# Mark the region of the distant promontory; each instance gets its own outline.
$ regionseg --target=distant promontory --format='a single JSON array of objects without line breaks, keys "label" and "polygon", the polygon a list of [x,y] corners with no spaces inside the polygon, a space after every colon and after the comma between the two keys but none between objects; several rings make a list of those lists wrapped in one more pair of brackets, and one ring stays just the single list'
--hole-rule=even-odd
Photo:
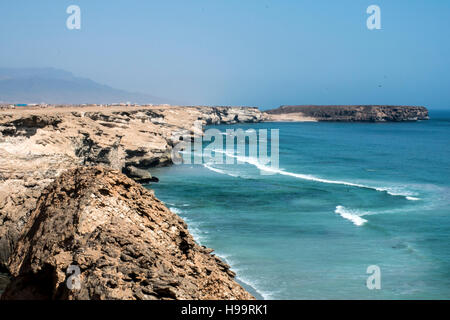
[{"label": "distant promontory", "polygon": [[354,122],[390,122],[429,120],[428,109],[422,106],[404,106],[382,105],[286,105],[275,109],[265,111],[269,116],[269,121],[331,121]]}]

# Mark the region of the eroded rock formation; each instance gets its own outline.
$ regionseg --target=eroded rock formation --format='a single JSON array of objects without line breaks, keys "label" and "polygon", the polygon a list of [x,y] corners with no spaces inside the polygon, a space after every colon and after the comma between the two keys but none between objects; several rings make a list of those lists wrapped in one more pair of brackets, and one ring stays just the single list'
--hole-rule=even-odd
[{"label": "eroded rock formation", "polygon": [[[63,173],[44,190],[31,214],[23,235],[10,259],[9,267],[14,279],[3,294],[2,299],[252,299],[254,298],[233,280],[235,275],[223,261],[211,254],[212,250],[196,244],[182,219],[168,210],[152,193],[119,172],[101,167],[78,167]],[[71,264],[80,268],[80,289],[69,289],[67,269]]]}]

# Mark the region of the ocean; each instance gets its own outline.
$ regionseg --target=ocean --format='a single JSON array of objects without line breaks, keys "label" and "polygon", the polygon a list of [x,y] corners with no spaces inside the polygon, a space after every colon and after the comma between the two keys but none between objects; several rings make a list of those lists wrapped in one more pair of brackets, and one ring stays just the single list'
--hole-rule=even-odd
[{"label": "ocean", "polygon": [[[207,158],[203,164],[186,164],[150,170],[161,181],[148,187],[154,189],[157,197],[185,220],[198,243],[215,249],[215,253],[226,261],[237,274],[237,279],[259,299],[450,299],[450,113],[432,112],[430,121],[395,123],[269,123],[209,126],[225,133],[227,129],[279,129],[279,168],[270,175],[262,175],[258,164],[252,159],[242,164],[212,164]],[[369,289],[367,282],[369,265],[378,267],[380,289]]]}]

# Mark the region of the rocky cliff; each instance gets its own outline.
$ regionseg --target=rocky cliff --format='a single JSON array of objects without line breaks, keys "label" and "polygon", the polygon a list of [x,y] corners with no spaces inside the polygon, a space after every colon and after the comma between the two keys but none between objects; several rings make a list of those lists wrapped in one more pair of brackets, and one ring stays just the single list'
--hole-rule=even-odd
[{"label": "rocky cliff", "polygon": [[[3,294],[2,299],[149,299],[252,299],[254,298],[233,280],[235,275],[225,263],[211,254],[212,250],[196,244],[182,219],[168,210],[152,193],[117,171],[100,167],[79,167],[65,172],[44,190],[31,214],[24,232],[10,261],[9,267],[14,279]],[[67,274],[70,265],[81,269],[78,276],[79,287],[67,285],[68,281],[72,281],[71,272]]]},{"label": "rocky cliff", "polygon": [[265,111],[269,116],[269,121],[342,121],[351,122],[355,121],[368,122],[379,122],[392,121],[396,122],[403,121],[410,121],[425,120],[429,119],[428,111],[425,107],[409,106],[368,105],[327,105],[323,106],[305,105],[299,106],[282,106],[276,109]]},{"label": "rocky cliff", "polygon": [[[94,166],[99,165],[127,173],[131,176],[140,172],[138,169],[171,164],[171,150],[182,134],[201,134],[201,129],[194,125],[195,120],[207,124],[250,122],[258,122],[264,120],[264,115],[256,108],[232,107],[85,107],[62,107],[57,108],[0,110],[0,268],[9,268],[8,260],[15,248],[18,239],[22,234],[29,219],[43,190],[66,170],[80,166]],[[142,177],[144,182],[154,181],[154,177]]]}]

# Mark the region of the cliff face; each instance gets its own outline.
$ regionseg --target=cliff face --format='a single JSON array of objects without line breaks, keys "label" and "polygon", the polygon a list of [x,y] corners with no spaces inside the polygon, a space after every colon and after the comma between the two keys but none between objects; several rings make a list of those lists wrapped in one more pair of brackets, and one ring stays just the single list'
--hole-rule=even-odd
[{"label": "cliff face", "polygon": [[349,106],[345,105],[319,106],[303,105],[305,106],[282,106],[276,109],[265,111],[269,116],[269,121],[345,121],[350,122],[354,121],[369,122],[379,122],[392,121],[396,122],[403,121],[410,121],[425,120],[429,119],[428,111],[425,107],[409,106],[395,106],[373,105],[361,105]]},{"label": "cliff face", "polygon": [[[100,167],[79,167],[65,172],[44,190],[31,214],[24,233],[17,245],[15,253],[11,258],[9,266],[14,279],[3,294],[2,299],[206,299],[253,299],[253,297],[234,281],[234,274],[223,261],[211,254],[212,250],[196,244],[182,219],[168,210],[152,193],[117,171]],[[65,272],[72,264],[80,268],[79,289],[70,289],[67,285],[70,275]]]},{"label": "cliff face", "polygon": [[133,167],[142,168],[171,164],[171,149],[181,133],[201,134],[193,122],[199,120],[204,124],[248,122],[260,122],[264,116],[257,108],[227,107],[96,107],[64,107],[60,108],[0,110],[0,266],[7,267],[7,262],[24,227],[43,189],[65,170],[82,165],[87,166],[100,165],[129,173],[137,170],[126,170]]}]

